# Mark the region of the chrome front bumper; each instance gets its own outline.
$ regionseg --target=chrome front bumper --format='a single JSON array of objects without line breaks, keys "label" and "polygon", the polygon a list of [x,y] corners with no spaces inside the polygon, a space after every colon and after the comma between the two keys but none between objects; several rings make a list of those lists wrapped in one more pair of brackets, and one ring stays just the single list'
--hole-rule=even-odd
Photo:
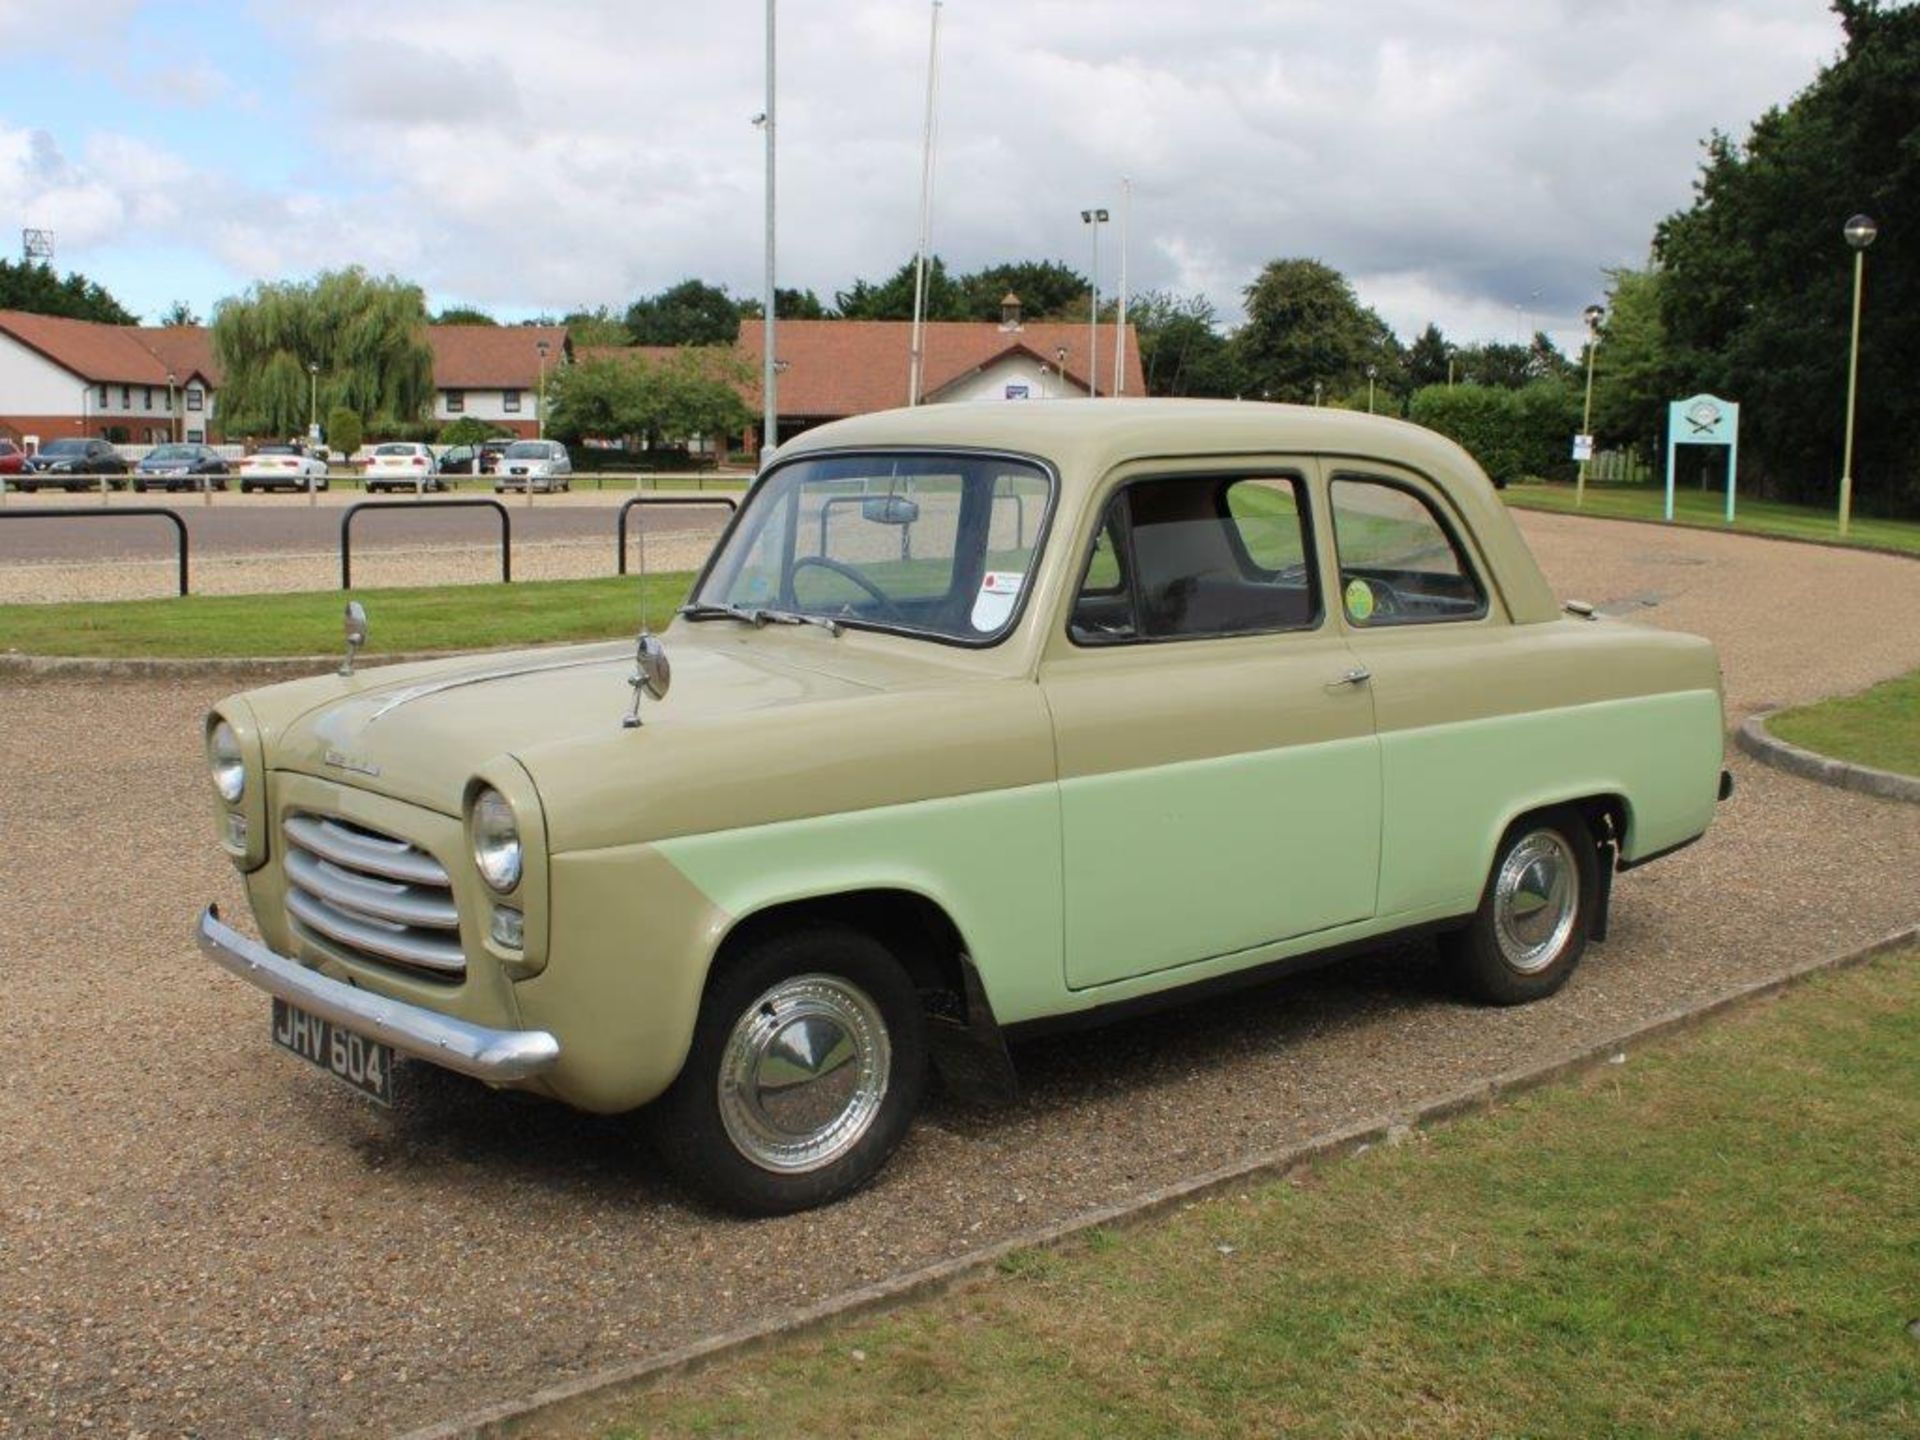
[{"label": "chrome front bumper", "polygon": [[523,1080],[549,1069],[558,1059],[561,1047],[553,1035],[544,1031],[510,1031],[485,1027],[381,996],[320,974],[223,924],[214,905],[209,905],[201,917],[196,932],[201,950],[218,965],[271,994],[317,1016],[436,1065],[497,1084]]}]

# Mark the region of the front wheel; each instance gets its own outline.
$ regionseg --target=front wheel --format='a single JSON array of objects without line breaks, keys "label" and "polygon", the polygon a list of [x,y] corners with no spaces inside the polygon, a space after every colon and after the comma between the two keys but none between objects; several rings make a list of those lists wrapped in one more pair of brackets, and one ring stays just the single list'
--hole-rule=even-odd
[{"label": "front wheel", "polygon": [[1600,855],[1587,822],[1576,809],[1558,808],[1524,818],[1510,826],[1497,849],[1478,911],[1466,927],[1443,938],[1442,946],[1470,994],[1487,1003],[1512,1005],[1550,996],[1566,982],[1584,952],[1598,900]]},{"label": "front wheel", "polygon": [[840,926],[818,926],[764,939],[737,956],[708,986],[682,1073],[650,1111],[658,1146],[681,1180],[720,1207],[755,1217],[791,1213],[839,1199],[875,1176],[905,1136],[924,1090],[926,1065],[925,1020],[915,987],[889,950],[866,934]]}]

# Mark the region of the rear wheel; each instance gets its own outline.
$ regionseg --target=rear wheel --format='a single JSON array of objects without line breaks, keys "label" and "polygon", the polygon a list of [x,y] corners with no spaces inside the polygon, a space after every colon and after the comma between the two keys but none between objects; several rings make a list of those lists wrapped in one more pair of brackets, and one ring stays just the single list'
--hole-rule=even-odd
[{"label": "rear wheel", "polygon": [[721,1207],[747,1215],[784,1214],[827,1203],[856,1189],[876,1175],[904,1137],[920,1101],[926,1074],[925,1021],[915,988],[890,951],[871,937],[843,926],[815,926],[755,942],[710,981],[682,1073],[649,1112],[660,1149],[681,1180]]},{"label": "rear wheel", "polygon": [[1470,994],[1489,1003],[1509,1005],[1543,998],[1560,989],[1584,953],[1598,898],[1599,857],[1588,822],[1575,809],[1559,808],[1522,818],[1509,828],[1497,849],[1479,908],[1467,927],[1444,938],[1443,946]]}]

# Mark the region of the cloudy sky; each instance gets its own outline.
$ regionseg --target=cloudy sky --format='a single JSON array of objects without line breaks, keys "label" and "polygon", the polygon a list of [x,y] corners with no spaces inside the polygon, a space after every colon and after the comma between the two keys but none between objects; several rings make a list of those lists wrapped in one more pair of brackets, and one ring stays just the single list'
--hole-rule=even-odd
[{"label": "cloudy sky", "polygon": [[[943,10],[934,247],[960,270],[1005,258],[1060,258],[1085,271],[1091,257],[1082,207],[1119,204],[1122,176],[1131,177],[1130,284],[1204,293],[1234,319],[1241,290],[1269,257],[1309,254],[1338,267],[1405,337],[1434,318],[1454,339],[1512,339],[1528,321],[1571,339],[1608,266],[1641,262],[1656,219],[1687,202],[1703,136],[1734,131],[1805,85],[1840,42],[1822,0],[946,0]],[[54,229],[60,269],[81,268],[149,318],[177,298],[201,312],[250,283],[353,262],[418,280],[435,303],[472,302],[504,316],[626,302],[692,274],[753,295],[761,283],[763,0],[340,0],[301,6],[234,0],[0,0],[0,221]],[[915,245],[929,0],[779,0],[780,280],[822,294],[895,269]],[[1102,276],[1117,270],[1118,226],[1103,238]]]}]

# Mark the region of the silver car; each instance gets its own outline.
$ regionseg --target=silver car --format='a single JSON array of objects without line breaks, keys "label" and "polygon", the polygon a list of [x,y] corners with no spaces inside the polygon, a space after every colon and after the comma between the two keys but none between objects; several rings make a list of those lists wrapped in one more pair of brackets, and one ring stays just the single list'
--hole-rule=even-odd
[{"label": "silver car", "polygon": [[566,447],[558,442],[542,439],[514,441],[501,455],[494,477],[495,493],[503,493],[509,490],[570,491],[571,461]]}]

